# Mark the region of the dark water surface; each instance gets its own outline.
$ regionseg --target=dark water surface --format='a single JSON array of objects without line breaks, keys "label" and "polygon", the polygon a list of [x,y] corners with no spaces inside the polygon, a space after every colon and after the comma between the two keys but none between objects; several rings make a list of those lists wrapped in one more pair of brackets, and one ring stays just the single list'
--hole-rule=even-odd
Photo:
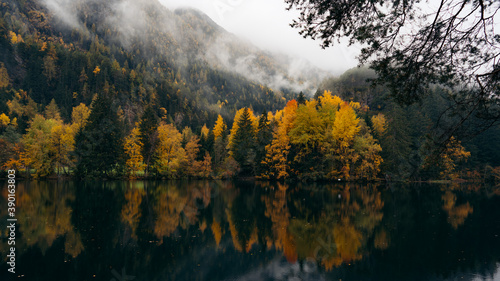
[{"label": "dark water surface", "polygon": [[2,182],[2,193],[0,197],[1,253],[0,280],[102,280],[106,281],[201,280],[478,280],[500,280],[500,188],[477,185],[376,185],[339,184],[335,185],[313,184],[286,185],[271,183],[207,181],[161,182],[126,181],[114,182],[43,181],[39,182],[19,182],[17,189],[16,275],[7,272],[7,197],[6,183]]}]

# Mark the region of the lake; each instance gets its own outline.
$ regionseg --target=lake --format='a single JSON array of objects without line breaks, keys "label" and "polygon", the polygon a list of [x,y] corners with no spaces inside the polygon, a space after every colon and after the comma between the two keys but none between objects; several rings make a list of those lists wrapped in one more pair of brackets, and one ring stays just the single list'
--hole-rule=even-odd
[{"label": "lake", "polygon": [[246,181],[112,181],[105,182],[74,181],[18,182],[16,193],[16,274],[7,273],[8,236],[7,223],[7,183],[3,182],[0,210],[2,230],[0,280],[102,280],[106,281],[145,280],[363,280],[500,280],[500,188],[478,184],[288,184]]}]

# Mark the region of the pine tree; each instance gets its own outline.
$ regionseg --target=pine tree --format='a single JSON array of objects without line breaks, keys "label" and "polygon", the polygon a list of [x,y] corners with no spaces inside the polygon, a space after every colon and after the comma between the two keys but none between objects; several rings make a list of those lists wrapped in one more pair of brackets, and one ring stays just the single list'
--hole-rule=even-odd
[{"label": "pine tree", "polygon": [[75,138],[76,144],[75,153],[77,157],[77,175],[81,177],[88,176],[108,176],[114,171],[123,166],[124,155],[123,140],[121,129],[116,110],[112,106],[111,99],[105,95],[99,94],[93,104],[93,107],[87,122],[83,129],[79,131]]},{"label": "pine tree", "polygon": [[62,120],[61,119],[60,112],[59,108],[56,103],[54,99],[52,99],[50,103],[47,106],[44,113],[46,119]]},{"label": "pine tree", "polygon": [[306,99],[305,96],[302,91],[301,91],[297,99],[297,101],[299,105],[304,104],[306,103]]},{"label": "pine tree", "polygon": [[268,119],[268,115],[264,110],[259,118],[258,129],[256,136],[256,156],[255,160],[257,169],[256,174],[259,175],[265,170],[266,165],[262,163],[265,159],[266,153],[265,147],[271,143],[273,137],[272,135],[272,131],[270,123]]},{"label": "pine tree", "polygon": [[255,137],[252,123],[250,110],[247,108],[245,108],[237,122],[238,127],[234,135],[232,145],[230,142],[232,154],[234,158],[239,164],[244,174],[248,174],[253,172],[255,161]]},{"label": "pine tree", "polygon": [[140,134],[139,137],[142,144],[142,148],[141,152],[146,166],[145,172],[147,177],[150,171],[151,164],[154,162],[154,152],[156,148],[158,136],[158,120],[152,107],[148,106],[142,116],[141,121],[139,125],[139,130]]}]

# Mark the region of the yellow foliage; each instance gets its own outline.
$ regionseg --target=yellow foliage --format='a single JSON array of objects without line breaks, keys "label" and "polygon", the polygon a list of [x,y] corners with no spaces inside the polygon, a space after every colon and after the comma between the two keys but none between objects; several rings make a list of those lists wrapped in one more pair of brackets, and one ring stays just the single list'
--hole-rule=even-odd
[{"label": "yellow foliage", "polygon": [[10,123],[11,122],[9,117],[3,113],[0,116],[0,127],[7,127]]},{"label": "yellow foliage", "polygon": [[286,179],[290,174],[290,162],[288,158],[290,147],[291,149],[289,133],[292,128],[296,116],[297,106],[297,102],[294,100],[288,102],[282,113],[282,116],[278,123],[278,126],[273,133],[273,139],[270,145],[266,145],[266,156],[264,163],[269,165],[270,169],[269,174],[261,176],[265,177],[270,177],[280,179]]},{"label": "yellow foliage", "polygon": [[321,106],[319,109],[319,111],[321,115],[326,126],[332,126],[333,122],[334,122],[336,113],[344,102],[340,97],[336,96],[332,96],[330,91],[325,91],[325,92],[322,97],[321,95],[319,98]]},{"label": "yellow foliage", "polygon": [[60,172],[60,168],[70,167],[73,164],[70,158],[71,153],[74,151],[75,140],[74,138],[75,134],[71,127],[67,125],[62,124],[62,121],[59,120],[57,125],[52,128],[51,133],[51,143],[52,157],[55,163],[59,175]]},{"label": "yellow foliage", "polygon": [[129,136],[125,140],[125,144],[124,146],[126,155],[128,156],[126,163],[127,171],[132,178],[138,171],[144,170],[146,166],[143,162],[143,157],[141,153],[142,145],[140,138],[140,133],[138,127],[137,127],[132,130]]},{"label": "yellow foliage", "polygon": [[72,115],[72,126],[74,131],[76,132],[80,130],[86,123],[91,111],[85,104],[81,103],[81,104],[73,108]]},{"label": "yellow foliage", "polygon": [[9,36],[12,44],[16,44],[22,42],[23,42],[22,38],[20,34],[18,35],[14,32],[13,31],[9,31]]},{"label": "yellow foliage", "polygon": [[349,179],[352,164],[356,161],[359,155],[355,154],[354,150],[352,147],[355,137],[360,130],[359,121],[353,108],[348,103],[343,103],[336,114],[334,123],[333,124],[332,134],[335,142],[335,152],[341,164],[340,171],[331,171],[331,176],[336,176],[339,172],[345,179]]},{"label": "yellow foliage", "polygon": [[316,108],[317,107],[317,103],[316,99],[311,101],[306,101],[305,105],[298,108],[296,112],[296,117],[289,135],[291,143],[296,144],[302,145],[307,149],[318,147],[323,141],[325,136],[324,133],[324,124],[322,119],[319,113]]},{"label": "yellow foliage", "polygon": [[99,74],[101,70],[99,66],[96,66],[94,70],[93,71],[94,75],[95,75]]},{"label": "yellow foliage", "polygon": [[210,130],[209,129],[206,125],[205,123],[201,130],[201,136],[205,138],[207,138],[209,134]]},{"label": "yellow foliage", "polygon": [[455,179],[459,177],[456,173],[456,165],[461,161],[466,161],[470,157],[471,153],[465,150],[465,149],[461,144],[461,142],[457,140],[453,137],[451,137],[449,142],[447,143],[446,148],[442,155],[441,154],[440,164],[443,170],[440,174],[442,178]]},{"label": "yellow foliage", "polygon": [[446,192],[442,197],[443,202],[444,202],[443,206],[443,210],[445,210],[448,214],[448,221],[455,230],[461,225],[463,225],[468,215],[473,213],[473,209],[468,202],[462,205],[456,206],[456,201],[457,199],[455,194],[450,191],[446,191]]},{"label": "yellow foliage", "polygon": [[323,95],[319,97],[321,105],[324,107],[332,107],[338,109],[344,102],[341,98],[335,95],[336,96],[332,96],[331,91],[325,91]]},{"label": "yellow foliage", "polygon": [[40,51],[44,52],[47,48],[47,42],[43,42],[42,46],[41,47]]},{"label": "yellow foliage", "polygon": [[155,164],[156,169],[161,173],[169,177],[176,177],[178,171],[184,161],[186,157],[185,152],[181,145],[182,140],[182,136],[180,132],[176,129],[174,125],[170,124],[163,124],[158,127],[158,145],[156,151],[157,156],[157,160]]},{"label": "yellow foliage", "polygon": [[214,131],[214,136],[215,140],[222,136],[223,132],[225,131],[227,127],[221,115],[219,114],[215,125],[214,126],[213,133]]},{"label": "yellow foliage", "polygon": [[375,132],[378,136],[383,136],[388,126],[387,121],[384,114],[380,113],[377,115],[375,115],[371,117],[373,128]]},{"label": "yellow foliage", "polygon": [[5,67],[3,63],[0,63],[0,89],[8,87],[10,83],[10,79],[6,68]]}]

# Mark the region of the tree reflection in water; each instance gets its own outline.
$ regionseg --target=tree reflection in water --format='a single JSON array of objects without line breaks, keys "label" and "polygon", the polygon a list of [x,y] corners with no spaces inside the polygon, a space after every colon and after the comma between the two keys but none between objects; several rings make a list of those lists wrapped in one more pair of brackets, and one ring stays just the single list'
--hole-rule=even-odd
[{"label": "tree reflection in water", "polygon": [[[346,280],[417,280],[462,278],[472,280],[473,274],[487,276],[494,273],[500,260],[500,199],[498,188],[468,185],[439,186],[435,185],[412,186],[404,185],[388,187],[384,186],[345,184],[330,185],[312,184],[287,185],[280,183],[203,181],[169,182],[103,182],[41,182],[21,182],[17,188],[19,225],[17,239],[18,270],[28,277],[37,276],[38,280],[86,280],[95,274],[99,280],[110,280],[112,268],[120,272],[123,267],[138,280],[240,280],[271,279],[328,280],[335,278]],[[3,188],[0,205],[6,206],[7,194]],[[7,243],[0,243],[1,254],[7,253]],[[0,211],[1,220],[8,217],[3,207]],[[2,238],[6,241],[7,234],[2,229]],[[7,269],[2,265],[1,278]]]}]

